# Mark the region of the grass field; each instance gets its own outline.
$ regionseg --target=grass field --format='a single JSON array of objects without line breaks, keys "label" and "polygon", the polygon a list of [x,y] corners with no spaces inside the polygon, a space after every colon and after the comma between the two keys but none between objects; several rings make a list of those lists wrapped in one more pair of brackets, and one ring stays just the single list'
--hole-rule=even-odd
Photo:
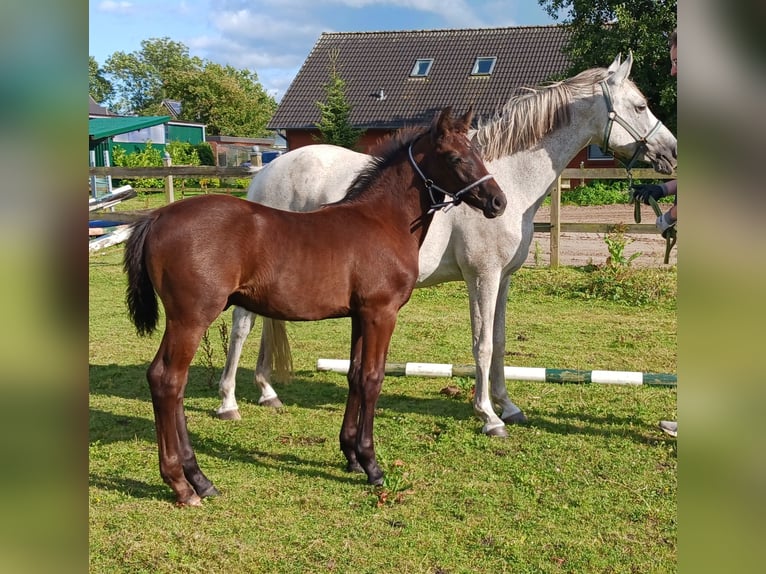
[{"label": "grass field", "polygon": [[[667,388],[508,382],[510,396],[530,417],[528,426],[510,428],[509,439],[483,437],[470,403],[471,379],[386,377],[375,422],[377,454],[387,475],[384,488],[367,486],[363,475],[347,475],[337,441],[346,394],[345,376],[315,371],[316,358],[348,358],[349,320],[289,324],[297,373],[291,383],[274,385],[286,407],[278,411],[258,407],[252,376],[259,333],[250,335],[239,373],[237,394],[243,421],[221,422],[211,415],[218,404],[217,383],[225,356],[218,326],[231,320],[227,311],[210,330],[210,350],[198,352],[190,374],[185,403],[190,435],[202,468],[223,494],[197,508],[175,509],[172,493],[159,476],[152,410],[145,374],[161,336],[138,339],[125,311],[120,246],[90,257],[90,363],[89,510],[90,572],[258,572],[423,573],[672,572],[676,570],[676,443],[656,428],[659,419],[675,417],[675,389]],[[577,295],[585,270],[524,269],[516,274],[508,304],[507,365],[674,373],[676,369],[675,297],[639,306]],[[388,360],[472,364],[466,290],[460,282],[417,291],[401,312]],[[454,397],[439,393],[447,384],[461,391]],[[662,276],[675,284],[674,270]]]}]

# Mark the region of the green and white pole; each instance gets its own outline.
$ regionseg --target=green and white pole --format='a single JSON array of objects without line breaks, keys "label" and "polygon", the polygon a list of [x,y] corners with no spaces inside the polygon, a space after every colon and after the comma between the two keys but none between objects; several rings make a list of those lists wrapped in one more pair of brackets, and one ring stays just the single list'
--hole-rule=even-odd
[{"label": "green and white pole", "polygon": [[[677,378],[675,374],[648,373],[625,371],[556,369],[537,367],[518,367],[504,366],[504,375],[506,380],[533,381],[555,383],[632,385],[637,386],[676,386]],[[409,363],[386,363],[386,375],[393,376],[450,377],[475,377],[475,369],[474,365],[456,366],[449,364],[407,362]],[[317,362],[317,370],[347,374],[349,367],[349,360],[327,359],[319,358]]]}]

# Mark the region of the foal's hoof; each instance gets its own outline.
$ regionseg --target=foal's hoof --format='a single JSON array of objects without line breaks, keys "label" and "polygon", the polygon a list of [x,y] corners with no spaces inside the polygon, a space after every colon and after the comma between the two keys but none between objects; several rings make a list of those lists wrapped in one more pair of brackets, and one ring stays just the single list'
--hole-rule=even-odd
[{"label": "foal's hoof", "polygon": [[519,425],[528,424],[528,419],[522,410],[507,417],[503,417],[502,419],[504,423],[513,425],[514,424]]},{"label": "foal's hoof", "polygon": [[283,408],[284,405],[278,397],[273,398],[269,399],[259,402],[259,406],[275,408],[276,409]]},{"label": "foal's hoof", "polygon": [[216,417],[221,420],[242,420],[238,409],[231,409],[233,410],[216,411]]},{"label": "foal's hoof", "polygon": [[202,504],[201,498],[196,494],[194,494],[184,499],[178,499],[175,504],[178,507],[197,506],[201,506]]},{"label": "foal's hoof", "polygon": [[216,487],[211,484],[208,488],[201,492],[198,492],[199,496],[203,498],[210,497],[220,496],[220,493]]},{"label": "foal's hoof", "polygon": [[363,468],[358,462],[354,462],[354,463],[349,462],[346,467],[346,471],[350,473],[363,473],[365,472]]}]

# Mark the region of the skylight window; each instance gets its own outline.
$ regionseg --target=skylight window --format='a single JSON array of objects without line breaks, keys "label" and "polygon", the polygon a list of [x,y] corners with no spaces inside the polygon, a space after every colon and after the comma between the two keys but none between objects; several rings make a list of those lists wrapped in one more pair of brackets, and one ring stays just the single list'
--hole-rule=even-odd
[{"label": "skylight window", "polygon": [[417,59],[413,68],[410,75],[412,77],[427,77],[429,73],[433,63],[434,59]]},{"label": "skylight window", "polygon": [[493,71],[496,61],[497,57],[477,57],[474,64],[473,69],[471,73],[473,75],[491,75]]}]

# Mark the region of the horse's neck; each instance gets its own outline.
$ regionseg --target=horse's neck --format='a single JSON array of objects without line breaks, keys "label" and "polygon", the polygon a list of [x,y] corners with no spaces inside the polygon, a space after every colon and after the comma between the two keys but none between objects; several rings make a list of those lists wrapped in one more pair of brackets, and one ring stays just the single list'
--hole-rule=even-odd
[{"label": "horse's neck", "polygon": [[423,242],[427,231],[433,218],[433,214],[427,214],[432,202],[423,182],[423,180],[406,159],[406,163],[396,163],[389,166],[384,171],[371,185],[358,200],[364,202],[368,209],[372,211],[376,217],[383,217],[408,229],[419,246]]},{"label": "horse's neck", "polygon": [[501,185],[506,191],[510,201],[514,201],[521,212],[536,211],[559,176],[581,149],[591,142],[590,126],[582,125],[573,119],[572,123],[545,136],[537,146],[498,158],[488,164],[489,171],[495,175]]}]

